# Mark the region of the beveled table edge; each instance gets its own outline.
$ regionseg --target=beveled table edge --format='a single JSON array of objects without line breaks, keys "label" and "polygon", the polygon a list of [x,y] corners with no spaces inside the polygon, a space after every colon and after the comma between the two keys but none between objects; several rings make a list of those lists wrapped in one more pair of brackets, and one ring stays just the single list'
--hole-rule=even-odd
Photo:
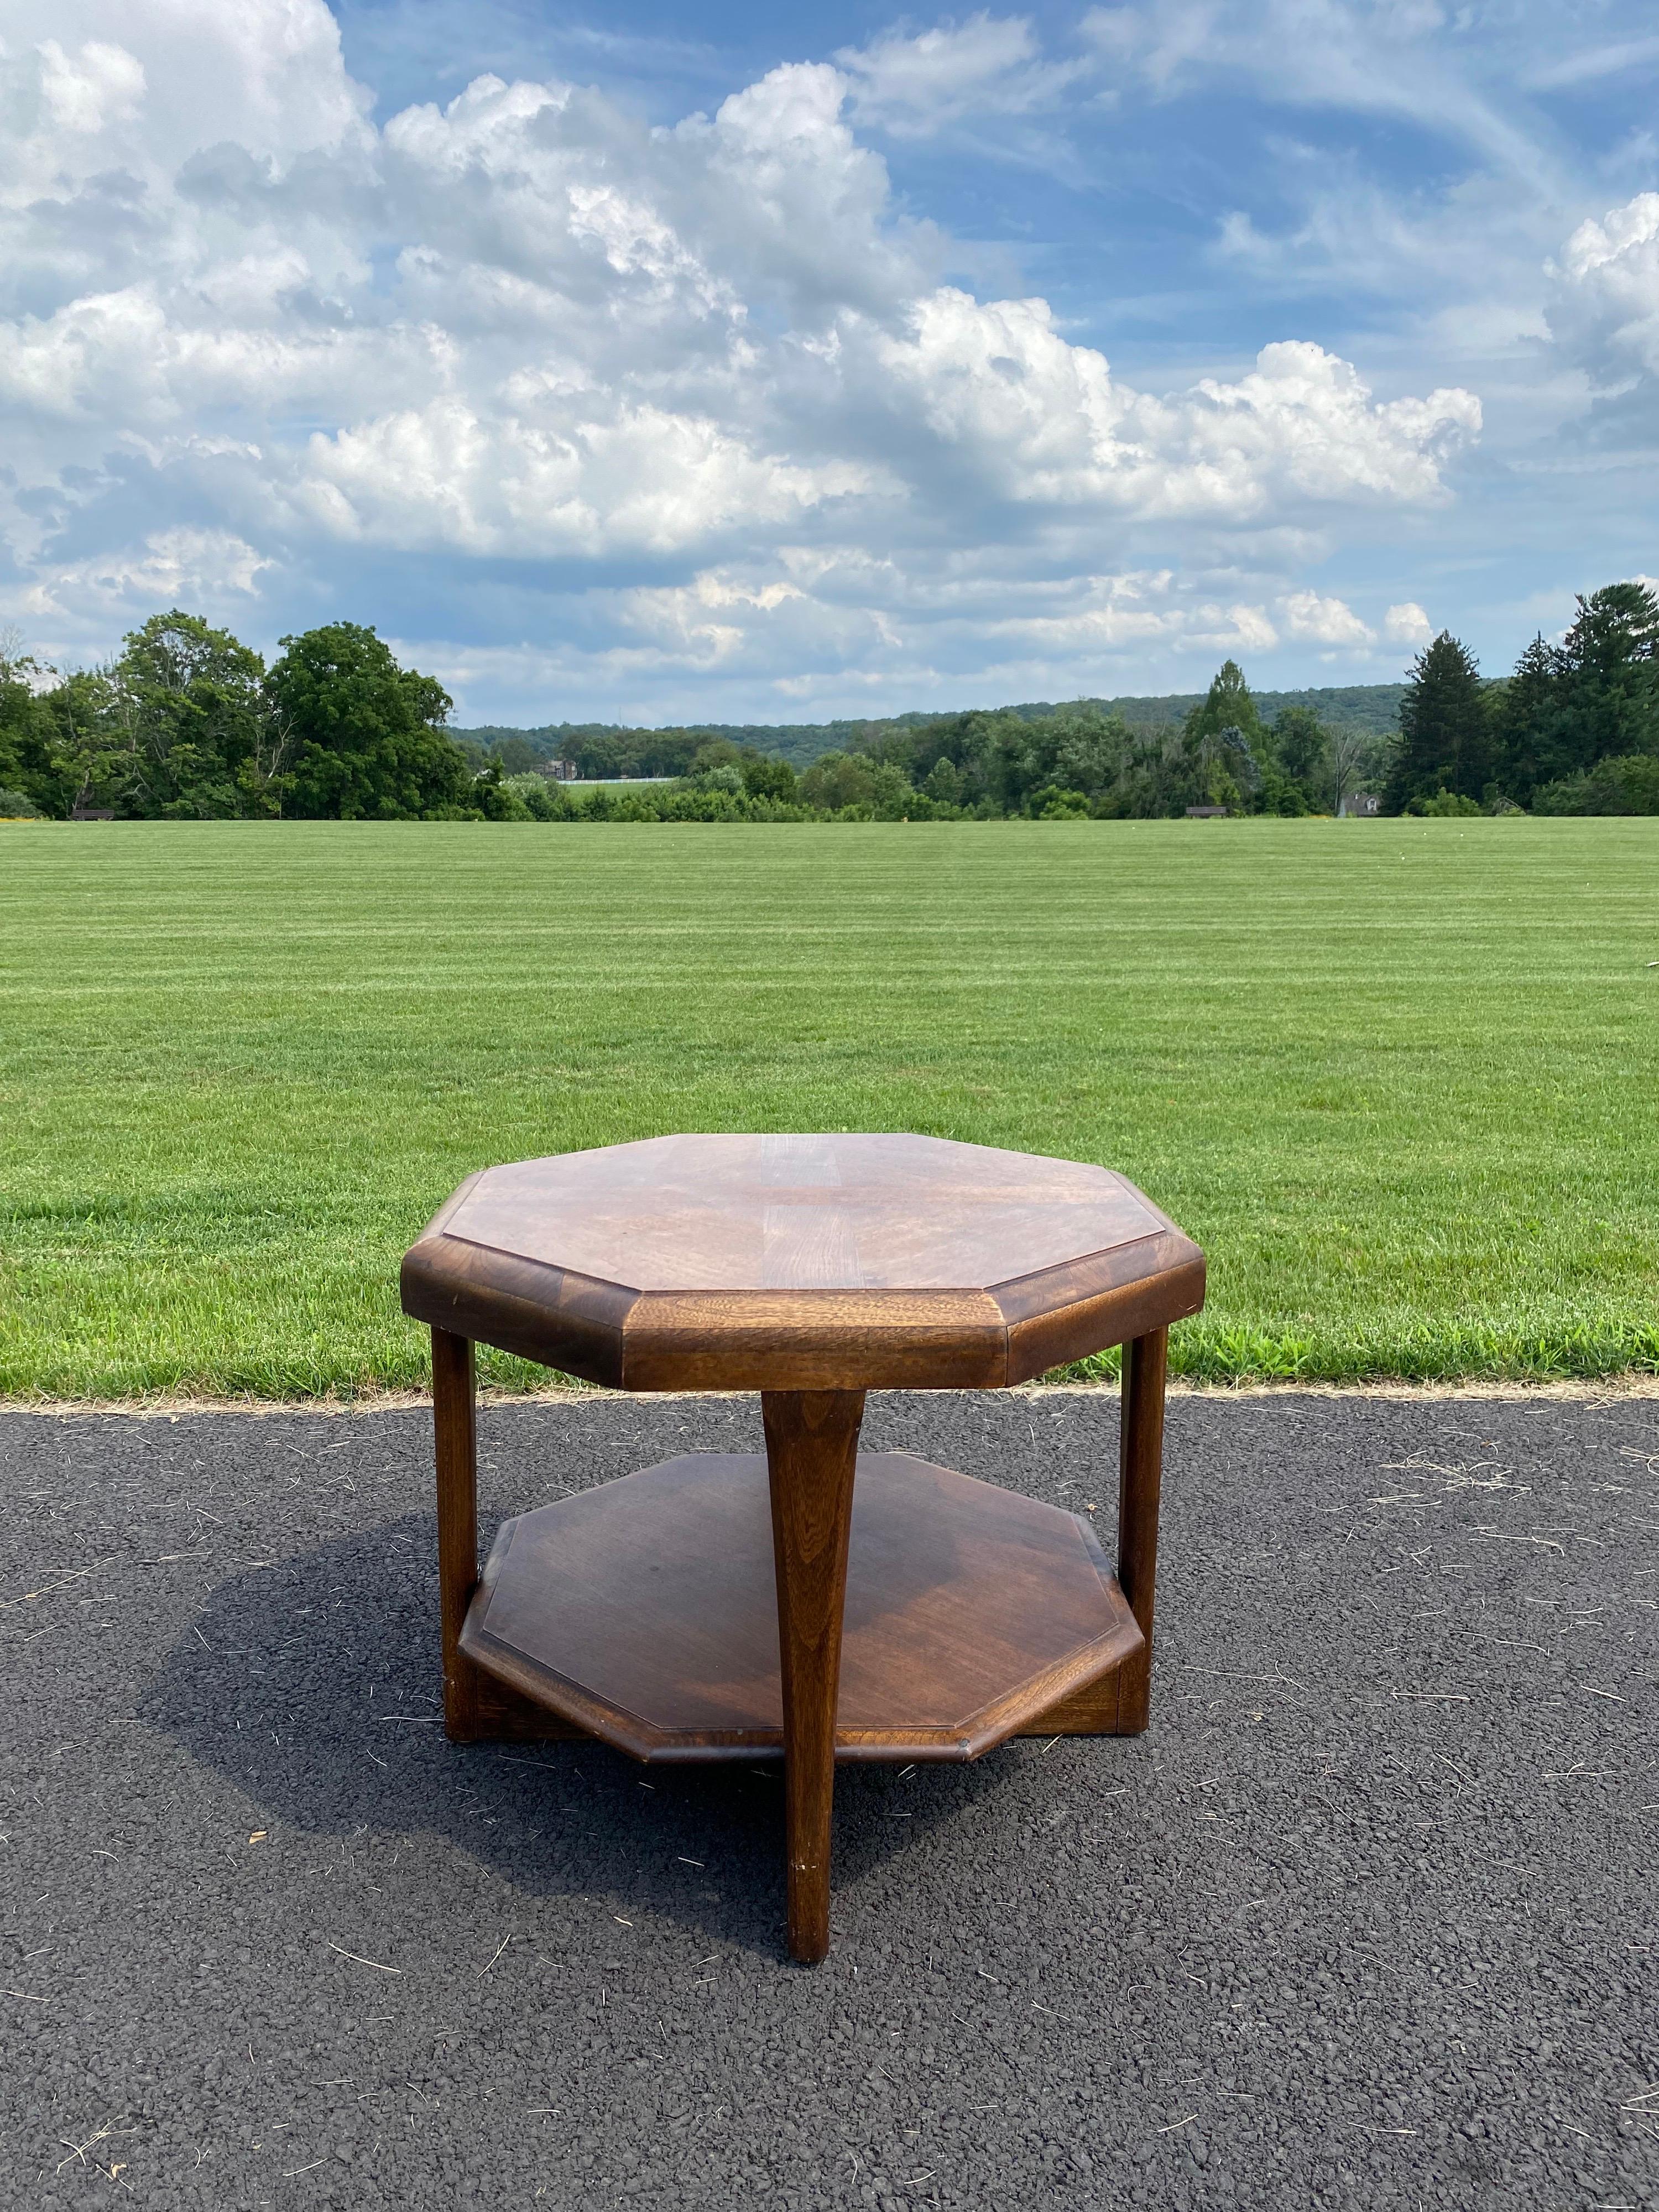
[{"label": "beveled table edge", "polygon": [[605,1386],[630,1391],[1000,1388],[1022,1382],[1198,1312],[1204,1303],[1206,1265],[1202,1250],[1133,1185],[1121,1178],[1160,1225],[1143,1237],[981,1289],[951,1288],[647,1291],[472,1242],[446,1227],[479,1176],[472,1176],[453,1192],[403,1259],[400,1303],[410,1317]]}]

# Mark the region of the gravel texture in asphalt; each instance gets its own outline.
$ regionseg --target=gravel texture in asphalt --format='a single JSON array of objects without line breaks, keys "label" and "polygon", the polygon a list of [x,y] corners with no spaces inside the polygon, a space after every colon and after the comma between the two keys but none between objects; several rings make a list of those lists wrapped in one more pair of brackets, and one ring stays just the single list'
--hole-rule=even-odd
[{"label": "gravel texture in asphalt", "polygon": [[[0,1419],[6,1502],[0,1587],[0,2193],[6,2206],[400,2207],[1646,2207],[1659,2203],[1659,1400],[1180,1397],[1170,1404],[1152,1727],[1143,1739],[1019,1741],[967,1768],[844,1769],[837,1782],[833,1952],[812,1972],[783,1956],[780,1786],[775,1769],[647,1769],[593,1745],[451,1747],[438,1726],[428,1418],[422,1413]],[[864,1437],[1111,1519],[1117,1419],[1109,1397],[1042,1394],[872,1399]],[[488,1408],[482,1418],[483,1501],[491,1518],[690,1449],[760,1449],[754,1401],[592,1401]]]}]

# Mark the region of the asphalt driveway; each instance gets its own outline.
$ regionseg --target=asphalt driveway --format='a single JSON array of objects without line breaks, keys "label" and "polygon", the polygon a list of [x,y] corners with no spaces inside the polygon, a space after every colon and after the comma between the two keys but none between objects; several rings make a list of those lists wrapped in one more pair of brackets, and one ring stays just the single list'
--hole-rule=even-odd
[{"label": "asphalt driveway", "polygon": [[[647,1770],[594,1746],[450,1747],[439,1726],[427,1415],[0,1418],[7,1515],[0,1532],[0,2195],[7,2205],[301,2207],[1632,2207],[1659,2204],[1659,1400],[1182,1397],[1171,1404],[1153,1727],[1142,1740],[1018,1742],[965,1769],[846,1770],[838,1781],[833,1954],[812,1972],[783,1956],[780,1785],[766,1770]],[[1042,1394],[872,1399],[865,1437],[1110,1518],[1116,1411],[1109,1397]],[[587,1400],[485,1412],[483,1501],[495,1515],[690,1449],[759,1449],[754,1401]]]}]

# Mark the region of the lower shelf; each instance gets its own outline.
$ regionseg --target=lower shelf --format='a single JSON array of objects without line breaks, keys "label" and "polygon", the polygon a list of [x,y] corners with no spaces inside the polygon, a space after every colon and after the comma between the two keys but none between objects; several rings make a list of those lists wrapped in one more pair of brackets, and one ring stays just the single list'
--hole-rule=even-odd
[{"label": "lower shelf", "polygon": [[[490,1733],[556,1735],[545,1715],[646,1759],[684,1761],[781,1757],[783,1739],[767,1462],[759,1455],[692,1455],[559,1501],[502,1525],[468,1615],[461,1647],[489,1679],[481,1717]],[[1145,1642],[1087,1521],[902,1454],[860,1455],[854,1492],[836,1742],[840,1760],[968,1760],[1020,1732],[1115,1732],[1115,1672]]]}]

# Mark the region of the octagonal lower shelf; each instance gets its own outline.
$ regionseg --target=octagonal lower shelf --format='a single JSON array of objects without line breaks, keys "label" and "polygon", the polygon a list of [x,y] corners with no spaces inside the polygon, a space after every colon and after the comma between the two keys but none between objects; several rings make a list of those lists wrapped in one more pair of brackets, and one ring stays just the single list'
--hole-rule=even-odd
[{"label": "octagonal lower shelf", "polygon": [[[761,1455],[691,1455],[572,1496],[502,1524],[465,1622],[461,1647],[484,1672],[562,1720],[645,1760],[687,1761],[782,1755],[781,1713],[774,1562],[766,1462]],[[1144,1639],[1086,1520],[902,1454],[860,1455],[854,1491],[836,1750],[839,1760],[969,1759],[1037,1723],[1110,1730],[1111,1701],[1096,1692]]]}]

